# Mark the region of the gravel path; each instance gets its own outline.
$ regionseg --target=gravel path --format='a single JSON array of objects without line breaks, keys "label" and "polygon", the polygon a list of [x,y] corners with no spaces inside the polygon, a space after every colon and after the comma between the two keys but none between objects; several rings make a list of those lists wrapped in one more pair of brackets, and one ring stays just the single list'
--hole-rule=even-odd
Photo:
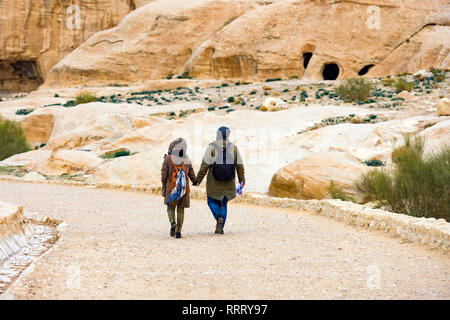
[{"label": "gravel path", "polygon": [[215,235],[213,218],[204,202],[194,200],[186,214],[182,239],[169,238],[169,225],[161,196],[89,188],[7,182],[0,182],[0,201],[23,204],[26,209],[64,220],[68,224],[59,242],[11,286],[5,298],[28,299],[243,299],[413,299],[450,299],[450,260],[448,255],[436,250],[429,250],[413,244],[405,243],[378,232],[364,230],[309,213],[290,210],[231,204],[225,235]]}]

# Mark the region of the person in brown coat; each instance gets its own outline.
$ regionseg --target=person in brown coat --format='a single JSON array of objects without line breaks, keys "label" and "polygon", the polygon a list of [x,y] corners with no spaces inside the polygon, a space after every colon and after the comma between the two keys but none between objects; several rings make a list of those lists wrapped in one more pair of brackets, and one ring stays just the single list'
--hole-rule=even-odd
[{"label": "person in brown coat", "polygon": [[[184,219],[184,209],[190,207],[189,180],[191,180],[195,186],[196,184],[196,176],[190,160],[186,152],[187,148],[187,144],[185,140],[181,138],[178,138],[170,143],[167,156],[165,155],[161,170],[162,194],[164,198],[164,202],[167,206],[167,210],[170,224],[171,224],[170,235],[181,239],[181,232]],[[175,167],[182,168],[184,167],[186,175],[190,179],[186,179],[186,192],[182,198],[178,200],[173,200],[169,202],[169,198],[171,194],[173,186],[172,179]],[[175,208],[177,212],[177,218],[175,222]]]}]

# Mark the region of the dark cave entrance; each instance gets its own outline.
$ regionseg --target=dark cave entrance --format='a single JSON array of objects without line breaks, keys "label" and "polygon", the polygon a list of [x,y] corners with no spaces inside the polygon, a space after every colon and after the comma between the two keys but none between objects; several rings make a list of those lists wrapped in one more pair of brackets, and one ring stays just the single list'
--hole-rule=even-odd
[{"label": "dark cave entrance", "polygon": [[325,65],[322,72],[323,78],[325,80],[335,80],[338,78],[340,71],[339,66],[335,63],[331,63],[329,64],[325,64]]},{"label": "dark cave entrance", "polygon": [[373,67],[375,66],[372,64],[368,65],[367,65],[362,68],[358,73],[359,76],[362,76],[368,73],[369,70]]},{"label": "dark cave entrance", "polygon": [[311,59],[313,55],[313,53],[311,52],[306,52],[304,53],[303,54],[303,66],[305,70],[306,70]]},{"label": "dark cave entrance", "polygon": [[44,82],[41,76],[37,66],[36,61],[16,61],[0,60],[0,90],[9,91],[31,91],[36,89]]}]

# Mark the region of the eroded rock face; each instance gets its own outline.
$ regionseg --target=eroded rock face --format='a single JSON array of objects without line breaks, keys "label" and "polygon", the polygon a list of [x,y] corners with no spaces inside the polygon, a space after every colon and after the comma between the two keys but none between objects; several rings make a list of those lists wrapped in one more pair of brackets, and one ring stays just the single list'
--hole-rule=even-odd
[{"label": "eroded rock face", "polygon": [[184,66],[199,45],[249,9],[252,1],[246,0],[233,1],[213,0],[175,0],[171,1],[159,0],[140,7],[127,16],[117,27],[104,32],[98,33],[87,41],[79,48],[55,66],[50,73],[46,82],[46,86],[99,85],[113,82],[122,83],[130,83],[152,79],[164,79],[171,75],[183,73]]},{"label": "eroded rock face", "polygon": [[344,1],[281,1],[266,7],[256,9],[242,16],[204,43],[194,56],[189,67],[194,77],[212,77],[260,79],[297,76],[316,80],[323,79],[350,78],[365,74],[375,76],[416,70],[432,66],[447,67],[450,44],[448,33],[448,7],[445,1],[424,2],[420,1],[407,1],[373,0],[356,2]]},{"label": "eroded rock face", "polygon": [[347,193],[355,194],[353,186],[354,182],[366,167],[356,159],[344,153],[336,152],[328,152],[328,153],[312,155],[296,161],[280,169],[272,178],[269,189],[269,196],[294,198],[297,199],[321,199],[329,197],[327,189],[332,180],[336,187],[342,188]]},{"label": "eroded rock face", "polygon": [[102,161],[102,159],[98,157],[93,153],[85,151],[75,150],[60,150],[52,153],[50,157],[47,162],[43,163],[37,167],[37,171],[47,175],[55,175],[79,173],[83,173],[98,166]]},{"label": "eroded rock face", "polygon": [[0,203],[0,264],[7,258],[11,255],[20,250],[21,246],[21,237],[24,233],[23,224],[23,208],[20,206],[13,205],[1,202]]},{"label": "eroded rock face", "polygon": [[110,0],[90,1],[82,0],[78,1],[56,0],[37,1],[27,0],[18,1],[12,0],[0,1],[0,90],[29,91],[37,88],[42,82],[49,70],[61,59],[76,48],[96,32],[114,27],[127,14],[136,6],[133,0]]},{"label": "eroded rock face", "polygon": [[405,1],[383,0],[339,1],[302,1],[286,0],[259,2],[245,0],[235,1],[214,0],[176,1],[157,0],[140,7],[125,18],[117,27],[97,34],[60,62],[51,72],[46,82],[46,86],[104,85],[113,82],[124,83],[141,82],[151,79],[164,79],[173,75],[198,78],[261,80],[272,78],[302,77],[314,80],[330,80],[363,76],[371,77],[415,71],[432,67],[448,68],[450,47],[449,24],[450,8],[446,0],[427,2],[417,0]]}]

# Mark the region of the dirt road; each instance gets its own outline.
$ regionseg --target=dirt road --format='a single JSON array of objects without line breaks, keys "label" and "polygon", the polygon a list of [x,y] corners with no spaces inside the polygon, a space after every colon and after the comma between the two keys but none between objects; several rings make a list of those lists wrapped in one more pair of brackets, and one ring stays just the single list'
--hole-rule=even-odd
[{"label": "dirt road", "polygon": [[437,250],[429,250],[413,244],[405,243],[378,232],[364,230],[309,213],[290,210],[231,204],[225,235],[214,235],[214,221],[205,203],[193,200],[186,214],[182,239],[169,238],[169,222],[161,197],[146,194],[77,187],[6,182],[0,182],[0,201],[25,205],[25,209],[64,220],[67,226],[60,240],[13,284],[2,298],[29,299],[239,299],[390,299],[395,298],[450,299],[450,257]]}]

